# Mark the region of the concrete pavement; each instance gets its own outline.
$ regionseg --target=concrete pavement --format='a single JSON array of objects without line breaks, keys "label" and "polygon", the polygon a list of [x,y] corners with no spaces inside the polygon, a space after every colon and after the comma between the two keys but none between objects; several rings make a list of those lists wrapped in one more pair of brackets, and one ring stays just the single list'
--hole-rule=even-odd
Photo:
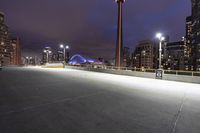
[{"label": "concrete pavement", "polygon": [[158,80],[124,76],[67,69],[52,69],[30,68],[7,68],[0,72],[0,133],[198,133],[200,129],[200,85]]}]

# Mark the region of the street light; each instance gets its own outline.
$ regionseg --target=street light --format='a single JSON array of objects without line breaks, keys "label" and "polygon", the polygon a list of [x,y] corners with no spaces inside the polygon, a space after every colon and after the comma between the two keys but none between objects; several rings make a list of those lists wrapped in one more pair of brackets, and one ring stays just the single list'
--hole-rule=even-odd
[{"label": "street light", "polygon": [[25,57],[26,60],[25,61],[27,66],[31,64],[30,63],[33,58],[34,57],[28,56]]},{"label": "street light", "polygon": [[162,56],[161,58],[162,54],[162,41],[166,40],[165,39],[162,34],[163,33],[157,33],[156,36],[157,39],[159,39],[159,69],[161,69],[161,64],[162,62],[161,60]]},{"label": "street light", "polygon": [[69,49],[69,46],[68,45],[60,44],[60,48],[64,49],[63,50],[63,54],[64,58],[63,59],[65,63],[66,61],[66,49]]},{"label": "street light", "polygon": [[27,66],[29,65],[29,57],[27,56],[25,61]]},{"label": "street light", "polygon": [[53,53],[52,52],[51,50],[47,49],[42,52],[46,53],[47,59],[47,63],[49,63],[49,54]]},{"label": "street light", "polygon": [[115,62],[115,66],[117,67],[121,67],[122,52],[123,46],[123,30],[122,25],[123,27],[122,20],[122,14],[123,16],[122,10],[122,6],[125,1],[126,0],[115,0],[116,3],[118,3],[118,20],[117,35],[117,40],[116,49]]}]

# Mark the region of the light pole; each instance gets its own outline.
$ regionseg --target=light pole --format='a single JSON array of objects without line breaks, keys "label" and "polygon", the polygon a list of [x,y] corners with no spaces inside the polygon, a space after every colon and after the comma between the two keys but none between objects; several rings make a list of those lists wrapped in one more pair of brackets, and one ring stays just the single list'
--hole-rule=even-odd
[{"label": "light pole", "polygon": [[27,66],[31,64],[31,60],[34,58],[30,56],[31,57],[27,56],[26,57],[26,64]]},{"label": "light pole", "polygon": [[60,48],[64,49],[63,50],[63,57],[64,55],[63,59],[66,64],[66,49],[69,49],[69,46],[68,45],[60,44]]},{"label": "light pole", "polygon": [[121,67],[122,52],[123,46],[123,31],[122,24],[123,26],[122,21],[122,14],[123,16],[122,10],[122,6],[125,1],[126,0],[116,0],[114,1],[118,3],[118,20],[117,35],[117,40],[116,49],[115,62],[115,66],[117,67]]},{"label": "light pole", "polygon": [[47,63],[49,63],[49,54],[53,53],[51,52],[53,51],[47,49],[42,52],[46,53],[47,59]]},{"label": "light pole", "polygon": [[27,63],[27,67],[29,64],[29,57],[27,55],[26,59],[27,61],[26,60]]},{"label": "light pole", "polygon": [[159,69],[163,68],[161,67],[162,63],[162,41],[166,40],[165,39],[162,34],[163,33],[157,33],[156,36],[157,39],[158,37],[159,41]]}]

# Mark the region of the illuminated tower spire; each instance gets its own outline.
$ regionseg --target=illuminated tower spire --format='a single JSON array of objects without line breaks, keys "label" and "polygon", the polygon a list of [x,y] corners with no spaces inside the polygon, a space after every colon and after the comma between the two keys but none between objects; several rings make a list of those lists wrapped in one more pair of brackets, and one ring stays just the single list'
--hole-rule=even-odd
[{"label": "illuminated tower spire", "polygon": [[115,63],[116,67],[121,67],[122,59],[122,57],[123,53],[122,55],[123,47],[123,35],[122,20],[122,6],[125,1],[126,0],[114,0],[117,2],[118,6],[118,20],[117,35],[117,41],[116,48]]}]

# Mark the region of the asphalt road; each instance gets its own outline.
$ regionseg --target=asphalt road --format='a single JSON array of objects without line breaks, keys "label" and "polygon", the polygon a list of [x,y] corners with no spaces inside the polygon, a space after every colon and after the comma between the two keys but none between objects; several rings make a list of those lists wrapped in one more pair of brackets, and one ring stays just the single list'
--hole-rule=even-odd
[{"label": "asphalt road", "polygon": [[0,133],[200,133],[200,85],[158,80],[124,76],[67,69],[60,69],[22,68],[7,68],[0,72]]}]

